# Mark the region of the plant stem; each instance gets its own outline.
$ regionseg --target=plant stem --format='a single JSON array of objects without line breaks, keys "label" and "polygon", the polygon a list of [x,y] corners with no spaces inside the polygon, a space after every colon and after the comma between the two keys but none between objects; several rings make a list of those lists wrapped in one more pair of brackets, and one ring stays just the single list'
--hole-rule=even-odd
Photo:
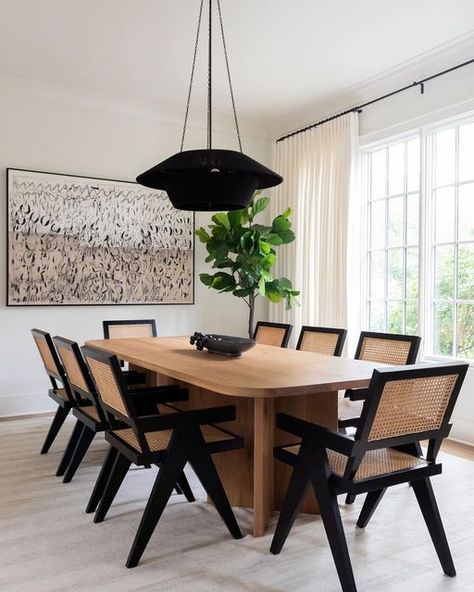
[{"label": "plant stem", "polygon": [[249,295],[249,300],[248,302],[249,310],[248,331],[250,340],[253,336],[254,326],[254,320],[255,304],[256,296],[253,292],[253,294]]}]

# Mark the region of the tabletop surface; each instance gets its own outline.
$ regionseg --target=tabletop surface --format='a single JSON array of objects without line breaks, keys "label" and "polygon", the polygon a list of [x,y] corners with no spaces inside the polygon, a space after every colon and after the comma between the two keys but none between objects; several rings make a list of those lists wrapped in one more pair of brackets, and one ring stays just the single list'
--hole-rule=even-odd
[{"label": "tabletop surface", "polygon": [[189,337],[174,337],[126,338],[91,340],[86,344],[113,353],[121,359],[138,366],[193,385],[226,395],[244,397],[268,397],[293,396],[368,386],[373,369],[383,365],[368,362],[258,344],[240,357],[228,357],[197,350],[189,342]]}]

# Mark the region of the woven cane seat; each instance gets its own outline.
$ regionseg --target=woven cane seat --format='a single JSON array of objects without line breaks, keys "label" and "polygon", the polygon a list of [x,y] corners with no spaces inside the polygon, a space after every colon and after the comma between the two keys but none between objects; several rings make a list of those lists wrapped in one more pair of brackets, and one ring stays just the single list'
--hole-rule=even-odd
[{"label": "woven cane seat", "polygon": [[338,402],[338,417],[340,421],[344,421],[348,420],[357,419],[361,416],[362,411],[364,402],[362,401],[352,401],[346,397],[341,397]]},{"label": "woven cane seat", "polygon": [[80,411],[89,417],[98,422],[100,422],[100,418],[97,409],[95,405],[92,405],[88,406],[80,407]]},{"label": "woven cane seat", "polygon": [[[166,450],[172,436],[173,430],[164,430],[160,431],[150,432],[145,433],[146,439],[151,452]],[[214,443],[229,440],[233,440],[234,436],[226,433],[212,426],[201,426],[201,430],[206,443]],[[132,428],[128,428],[111,432],[117,437],[139,452],[143,451]]]},{"label": "woven cane seat", "polygon": [[[391,473],[428,465],[426,461],[402,452],[394,450],[390,448],[379,449],[367,451],[354,477],[354,481],[359,481],[380,476]],[[343,477],[348,458],[337,452],[328,449],[327,452],[329,465],[332,472],[339,477]],[[300,445],[287,447],[284,449],[296,455],[299,453]]]}]

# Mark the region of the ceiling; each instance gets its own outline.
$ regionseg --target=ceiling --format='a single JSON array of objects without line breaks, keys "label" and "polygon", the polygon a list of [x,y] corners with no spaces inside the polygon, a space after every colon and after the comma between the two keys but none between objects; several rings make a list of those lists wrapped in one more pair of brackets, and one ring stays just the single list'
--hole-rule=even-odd
[{"label": "ceiling", "polygon": [[[379,0],[297,0],[221,0],[238,110],[242,118],[269,124],[299,110],[328,99],[361,82],[472,31],[474,27],[474,1],[456,0],[455,10],[452,0],[401,0],[395,2],[383,2]],[[37,80],[79,89],[110,94],[120,98],[144,100],[168,107],[184,109],[193,47],[199,0],[0,0],[0,74]],[[220,42],[216,25],[215,64],[215,109],[220,115],[230,109]],[[205,43],[202,37],[201,54],[196,75],[196,89],[192,105],[196,112],[205,108]]]}]

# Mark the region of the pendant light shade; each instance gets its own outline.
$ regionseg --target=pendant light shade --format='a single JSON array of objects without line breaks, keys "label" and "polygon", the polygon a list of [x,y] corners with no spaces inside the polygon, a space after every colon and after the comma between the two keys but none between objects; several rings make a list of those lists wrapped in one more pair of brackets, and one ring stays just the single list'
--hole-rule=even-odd
[{"label": "pendant light shade", "polygon": [[178,153],[138,176],[137,182],[147,187],[165,190],[175,208],[183,210],[200,211],[232,210],[245,208],[256,190],[277,185],[283,181],[282,177],[241,152],[228,150],[213,149],[185,151]]},{"label": "pendant light shade", "polygon": [[[220,4],[220,0],[209,0],[208,71],[207,133],[207,149],[183,151],[196,62],[204,1],[201,0],[188,95],[181,142],[181,151],[141,174],[136,179],[139,184],[147,187],[166,191],[174,207],[181,210],[196,211],[208,211],[233,210],[246,208],[256,190],[271,187],[279,184],[284,180],[281,176],[243,153],[231,79]],[[212,9],[213,1],[217,4],[222,41],[234,118],[240,151],[212,149]]]}]

